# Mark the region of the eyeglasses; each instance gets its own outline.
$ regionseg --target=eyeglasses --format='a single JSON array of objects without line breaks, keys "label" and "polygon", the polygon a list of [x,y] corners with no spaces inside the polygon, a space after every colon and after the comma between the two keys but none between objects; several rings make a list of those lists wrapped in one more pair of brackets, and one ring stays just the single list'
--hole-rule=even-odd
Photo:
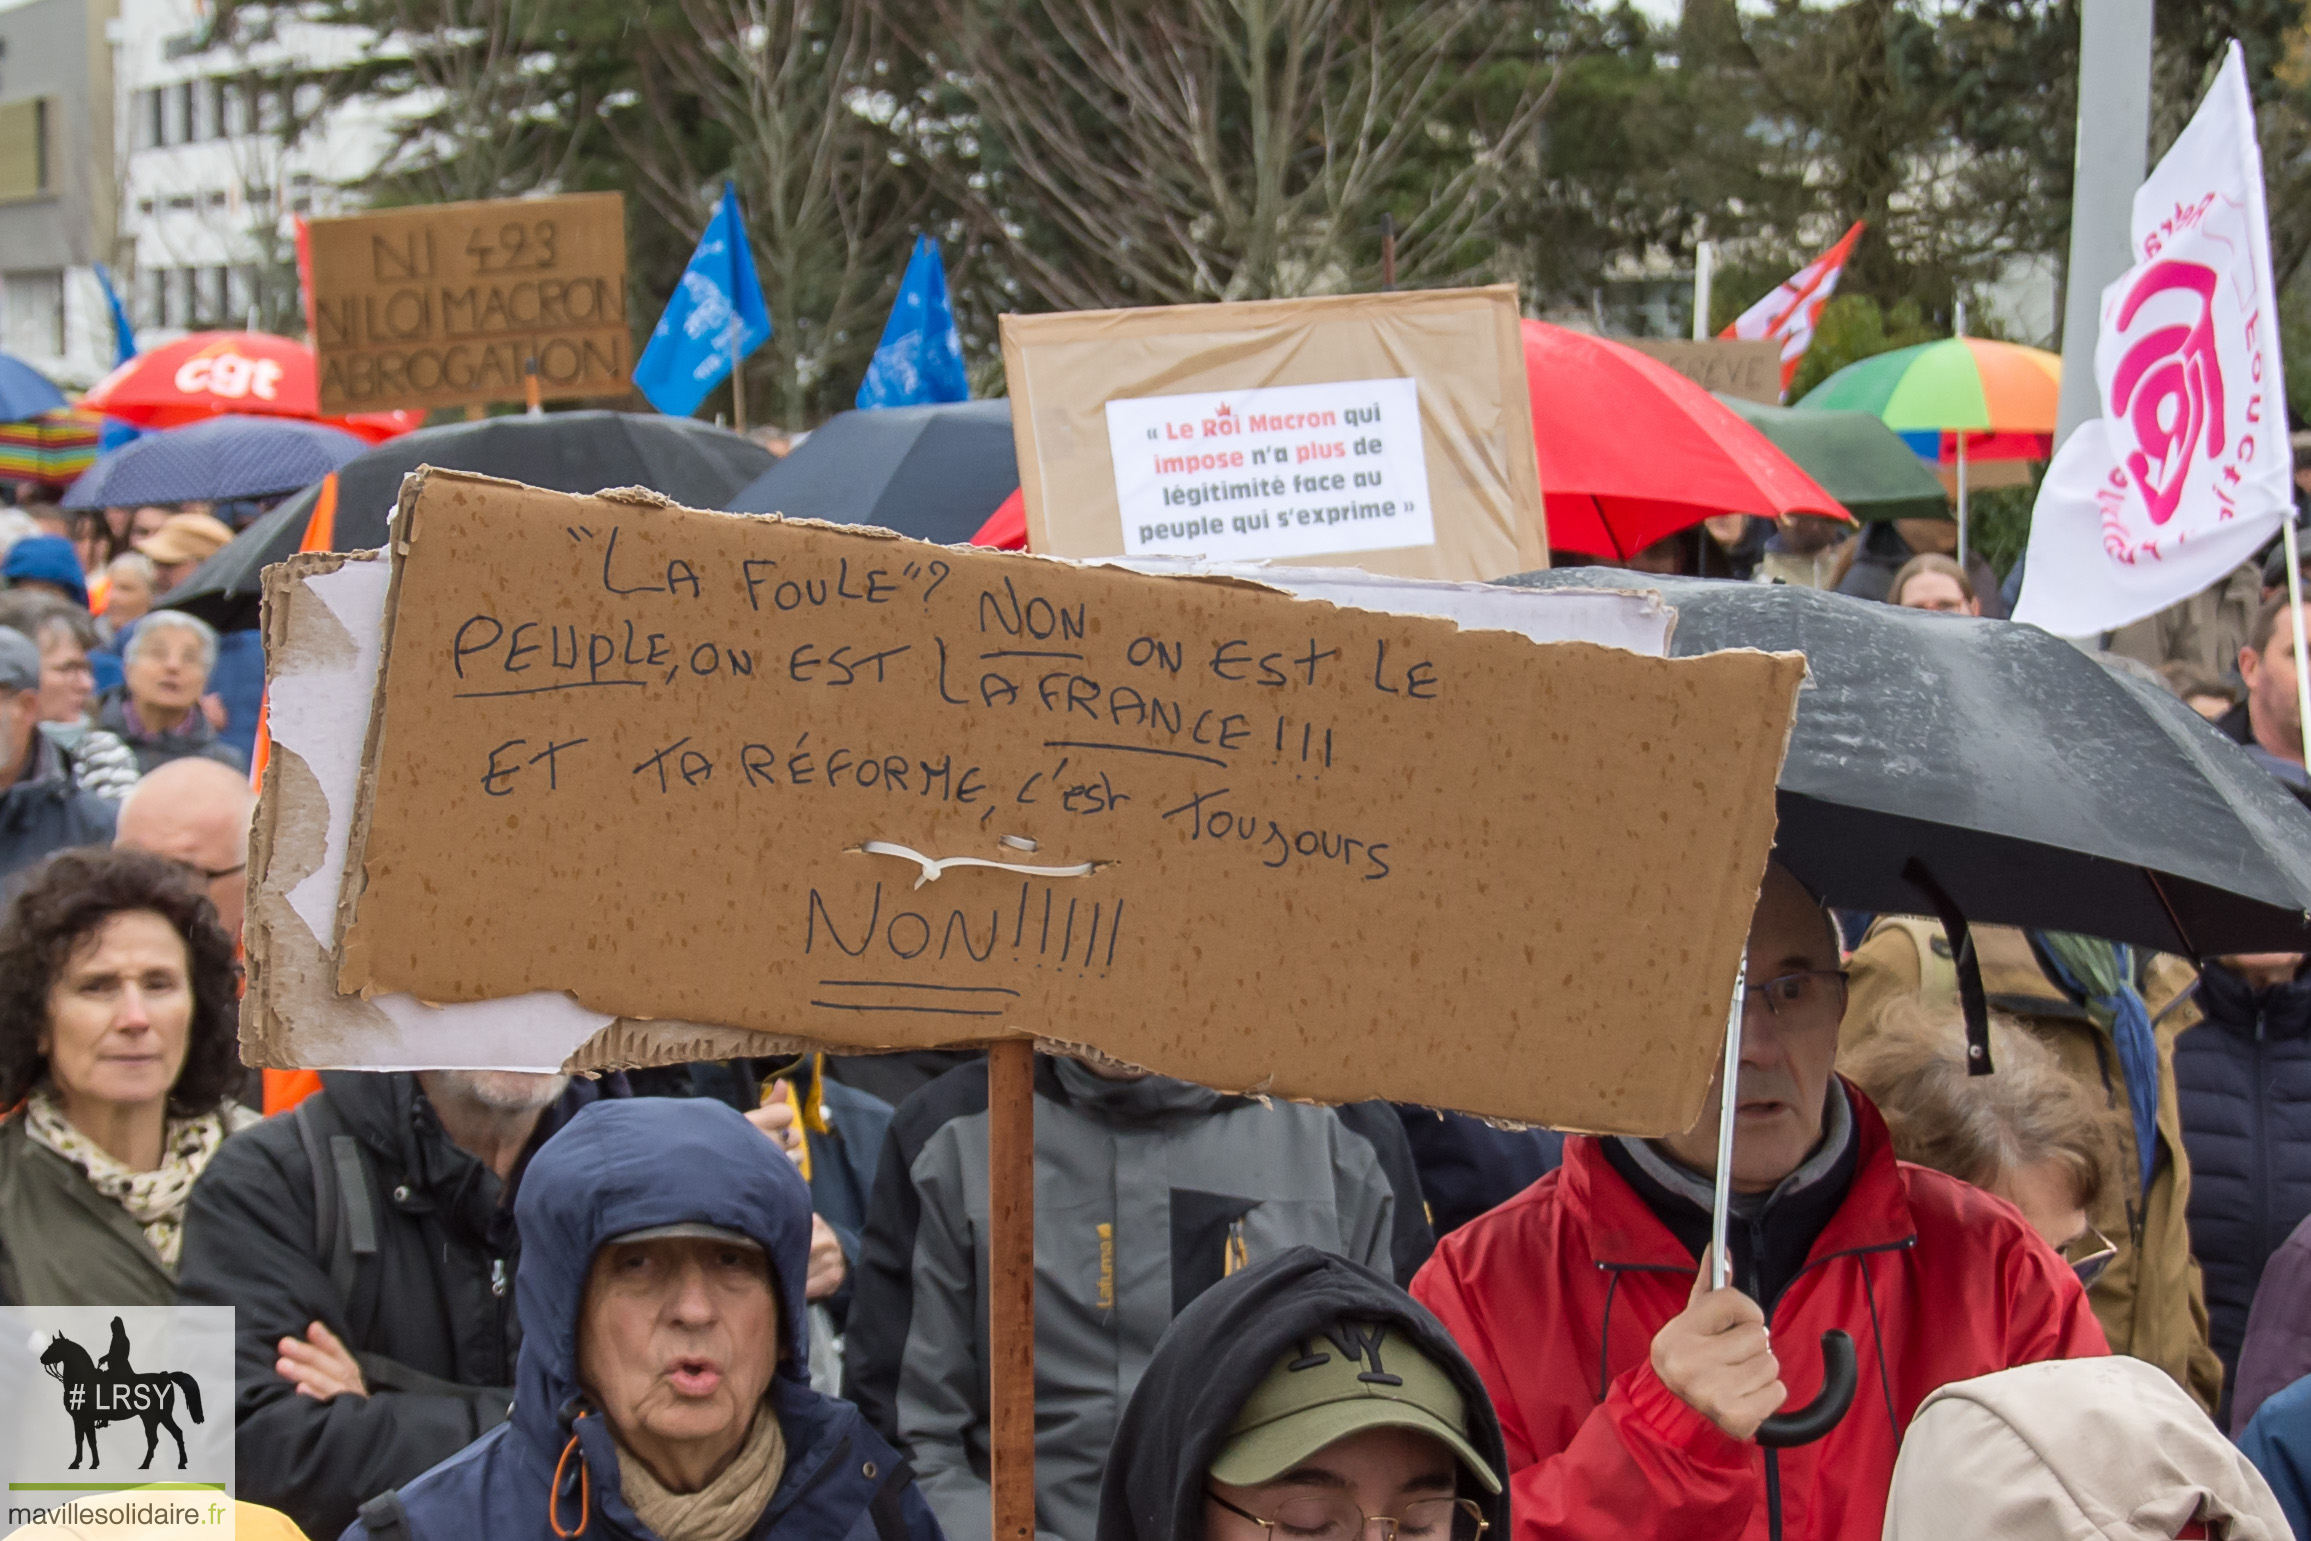
[{"label": "eyeglasses", "polygon": [[1208,1496],[1226,1510],[1261,1526],[1271,1538],[1283,1537],[1290,1541],[1361,1541],[1375,1524],[1381,1528],[1380,1541],[1478,1541],[1490,1527],[1481,1507],[1472,1499],[1436,1497],[1406,1504],[1402,1516],[1366,1516],[1346,1494],[1297,1496],[1282,1503],[1272,1517],[1257,1516],[1207,1489]]},{"label": "eyeglasses", "polygon": [[1824,1013],[1842,1014],[1845,1007],[1849,971],[1832,969],[1794,971],[1747,987],[1748,994],[1761,998],[1771,1016],[1807,1017]]},{"label": "eyeglasses", "polygon": [[2073,1241],[2069,1246],[2075,1248],[2090,1240],[2100,1245],[2083,1257],[2066,1259],[2082,1287],[2091,1288],[2107,1270],[2118,1254],[2116,1245],[2096,1229],[2090,1227],[2085,1235]]}]

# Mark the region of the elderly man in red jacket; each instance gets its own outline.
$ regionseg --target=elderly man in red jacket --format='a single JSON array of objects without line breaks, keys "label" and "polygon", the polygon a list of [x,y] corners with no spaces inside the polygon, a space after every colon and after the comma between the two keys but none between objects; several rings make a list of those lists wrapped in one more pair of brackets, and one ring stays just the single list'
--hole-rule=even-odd
[{"label": "elderly man in red jacket", "polygon": [[[1884,1123],[1864,1097],[1832,1072],[1845,991],[1835,927],[1793,877],[1771,865],[1750,931],[1730,1235],[1734,1288],[1705,1288],[1719,1092],[1691,1132],[1664,1140],[1572,1138],[1561,1169],[1445,1240],[1411,1286],[1469,1354],[1498,1408],[1512,1469],[1514,1541],[1603,1536],[1877,1539],[1901,1432],[1935,1388],[2026,1362],[2109,1352],[2074,1274],[2004,1200],[1894,1158]],[[1823,1383],[1819,1336],[1835,1326],[1854,1339],[1860,1384],[1846,1418],[1817,1444],[1774,1451],[1753,1442],[1761,1422],[1781,1407],[1809,1402]]]}]

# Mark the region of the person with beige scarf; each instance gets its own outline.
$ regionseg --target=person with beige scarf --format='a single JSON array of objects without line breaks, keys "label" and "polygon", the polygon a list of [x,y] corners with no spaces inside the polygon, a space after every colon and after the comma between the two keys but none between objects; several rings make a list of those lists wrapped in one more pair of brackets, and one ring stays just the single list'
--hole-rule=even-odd
[{"label": "person with beige scarf", "polygon": [[98,848],[58,854],[17,894],[0,926],[0,1108],[12,1110],[0,1122],[0,1303],[19,1305],[167,1305],[175,1300],[184,1215],[193,1183],[231,1132],[256,1118],[229,1098],[242,1073],[236,1048],[238,979],[233,947],[211,902],[185,867],[147,852]]},{"label": "person with beige scarf", "polygon": [[534,1156],[515,1202],[523,1246],[515,1290],[524,1331],[512,1419],[407,1486],[366,1503],[344,1541],[943,1541],[905,1463],[851,1405],[809,1389],[806,1279],[812,1234],[811,1190],[794,1166],[739,1113],[708,1098],[601,1101],[584,1109]]}]

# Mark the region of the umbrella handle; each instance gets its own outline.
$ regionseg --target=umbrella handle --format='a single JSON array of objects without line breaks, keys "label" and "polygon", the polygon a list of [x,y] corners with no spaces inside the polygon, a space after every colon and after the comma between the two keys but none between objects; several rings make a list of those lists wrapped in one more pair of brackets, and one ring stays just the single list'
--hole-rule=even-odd
[{"label": "umbrella handle", "polygon": [[1824,1386],[1810,1404],[1794,1412],[1770,1416],[1759,1427],[1754,1438],[1759,1445],[1776,1449],[1800,1446],[1819,1440],[1831,1431],[1849,1411],[1858,1385],[1857,1361],[1853,1343],[1847,1332],[1834,1328],[1821,1333],[1820,1344],[1824,1362]]}]

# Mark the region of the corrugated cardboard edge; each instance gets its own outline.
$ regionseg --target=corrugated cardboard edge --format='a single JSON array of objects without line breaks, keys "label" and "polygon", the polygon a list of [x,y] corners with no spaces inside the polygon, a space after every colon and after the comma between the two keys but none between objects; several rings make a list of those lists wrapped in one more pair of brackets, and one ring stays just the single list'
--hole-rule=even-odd
[{"label": "corrugated cardboard edge", "polygon": [[366,881],[366,850],[373,811],[375,778],[385,721],[385,684],[392,664],[392,643],[405,565],[402,558],[415,534],[411,521],[417,496],[436,471],[427,464],[404,476],[393,517],[389,520],[387,553],[391,568],[381,635],[377,683],[373,690],[348,845],[348,858],[338,897],[334,951],[340,993],[351,993],[345,981],[367,975],[366,947],[356,938],[353,925]]},{"label": "corrugated cardboard edge", "polygon": [[[1496,337],[1510,415],[1512,473],[1530,516],[1530,524],[1520,521],[1514,537],[1525,570],[1544,570],[1549,566],[1545,500],[1540,482],[1528,375],[1525,369],[1517,288],[1513,283],[1448,289],[1224,302],[1230,328],[1259,324],[1263,318],[1296,319],[1311,310],[1333,310],[1347,315],[1381,306],[1399,310],[1464,306],[1473,299],[1497,308]],[[1065,340],[1080,332],[1099,330],[1121,335],[1168,336],[1202,330],[1215,311],[1209,304],[999,316],[999,338],[1007,379],[1025,384],[1031,379],[1021,347],[1038,338]],[[1013,409],[1012,422],[1031,546],[1048,544],[1042,514],[1044,491],[1032,413]]]}]

